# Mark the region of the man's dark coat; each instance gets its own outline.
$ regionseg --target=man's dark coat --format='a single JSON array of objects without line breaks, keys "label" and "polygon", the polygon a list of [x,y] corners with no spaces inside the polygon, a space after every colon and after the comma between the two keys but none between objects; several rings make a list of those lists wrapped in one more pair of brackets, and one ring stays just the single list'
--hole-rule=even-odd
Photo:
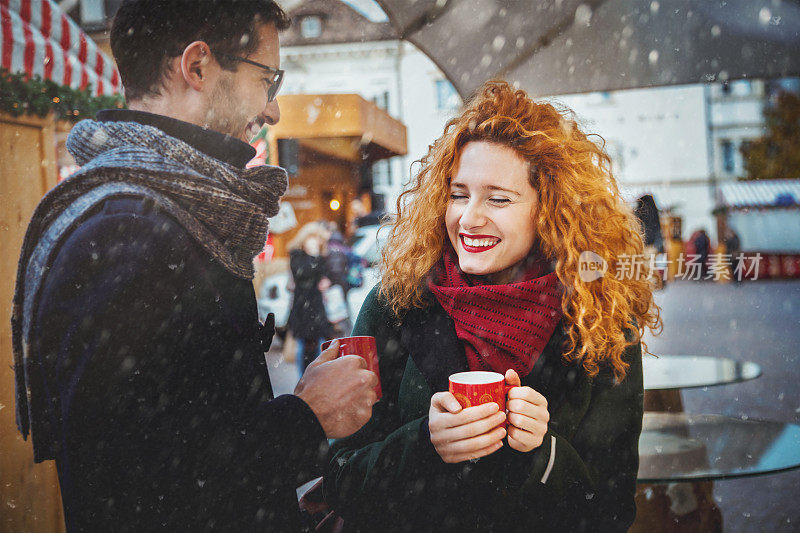
[{"label": "man's dark coat", "polygon": [[[272,334],[259,324],[252,282],[233,276],[172,218],[148,200],[133,197],[109,199],[99,206],[63,241],[43,286],[33,331],[33,352],[43,355],[34,370],[41,373],[56,414],[49,422],[56,441],[56,459],[68,530],[188,530],[209,529],[291,531],[301,528],[294,487],[312,477],[326,446],[324,432],[308,405],[291,395],[274,398],[263,354]],[[125,120],[149,124],[215,158],[242,168],[253,152],[249,145],[180,121],[130,110],[101,113],[99,120]]]}]

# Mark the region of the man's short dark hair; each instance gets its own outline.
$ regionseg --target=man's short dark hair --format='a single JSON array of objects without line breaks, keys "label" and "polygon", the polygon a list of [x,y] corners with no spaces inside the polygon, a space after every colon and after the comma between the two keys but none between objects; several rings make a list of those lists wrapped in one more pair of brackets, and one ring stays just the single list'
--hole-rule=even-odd
[{"label": "man's short dark hair", "polygon": [[[187,45],[198,40],[204,41],[214,50],[233,55],[246,56],[259,46],[256,30],[256,22],[272,24],[280,31],[289,27],[289,20],[283,10],[272,0],[125,0],[114,18],[110,34],[111,48],[119,70],[127,99],[134,100],[147,96],[155,96],[160,93],[170,60],[182,54]],[[226,70],[235,70],[236,62],[217,55],[216,59]]]}]

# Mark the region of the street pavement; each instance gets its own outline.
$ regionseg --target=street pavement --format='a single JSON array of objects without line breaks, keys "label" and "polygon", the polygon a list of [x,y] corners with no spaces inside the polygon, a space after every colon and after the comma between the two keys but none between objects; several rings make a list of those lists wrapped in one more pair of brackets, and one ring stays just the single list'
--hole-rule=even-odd
[{"label": "street pavement", "polygon": [[[685,281],[670,284],[655,297],[661,307],[664,329],[660,336],[644,338],[651,353],[659,354],[720,356],[760,364],[763,374],[760,378],[742,383],[682,391],[685,412],[768,419],[800,424],[800,281],[765,281],[745,282],[740,285]],[[723,524],[726,531],[800,531],[800,470],[776,474],[716,482],[714,488],[715,499],[723,514]],[[277,345],[268,354],[267,361],[276,394],[291,393],[298,378],[296,365],[283,363]]]}]

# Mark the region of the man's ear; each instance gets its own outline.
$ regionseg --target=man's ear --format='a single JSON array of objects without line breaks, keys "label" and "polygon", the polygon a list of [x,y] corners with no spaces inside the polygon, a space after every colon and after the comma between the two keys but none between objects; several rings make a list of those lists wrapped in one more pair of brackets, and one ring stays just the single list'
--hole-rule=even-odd
[{"label": "man's ear", "polygon": [[180,60],[180,72],[185,82],[193,89],[198,91],[202,91],[208,80],[211,73],[216,65],[216,63],[213,58],[208,44],[203,41],[196,41],[189,44],[184,50]]}]

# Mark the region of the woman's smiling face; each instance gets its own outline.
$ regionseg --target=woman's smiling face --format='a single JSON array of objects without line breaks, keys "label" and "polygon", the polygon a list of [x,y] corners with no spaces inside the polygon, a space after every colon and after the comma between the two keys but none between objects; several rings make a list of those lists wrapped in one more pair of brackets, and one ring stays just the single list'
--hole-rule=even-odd
[{"label": "woman's smiling face", "polygon": [[459,266],[464,273],[476,275],[490,275],[493,283],[507,283],[512,281],[515,269],[528,255],[535,241],[534,217],[538,208],[538,194],[529,182],[529,164],[514,150],[504,145],[481,141],[474,141],[467,144],[462,151],[457,172],[450,183],[450,199],[447,206],[445,222],[449,239],[458,256]]}]

